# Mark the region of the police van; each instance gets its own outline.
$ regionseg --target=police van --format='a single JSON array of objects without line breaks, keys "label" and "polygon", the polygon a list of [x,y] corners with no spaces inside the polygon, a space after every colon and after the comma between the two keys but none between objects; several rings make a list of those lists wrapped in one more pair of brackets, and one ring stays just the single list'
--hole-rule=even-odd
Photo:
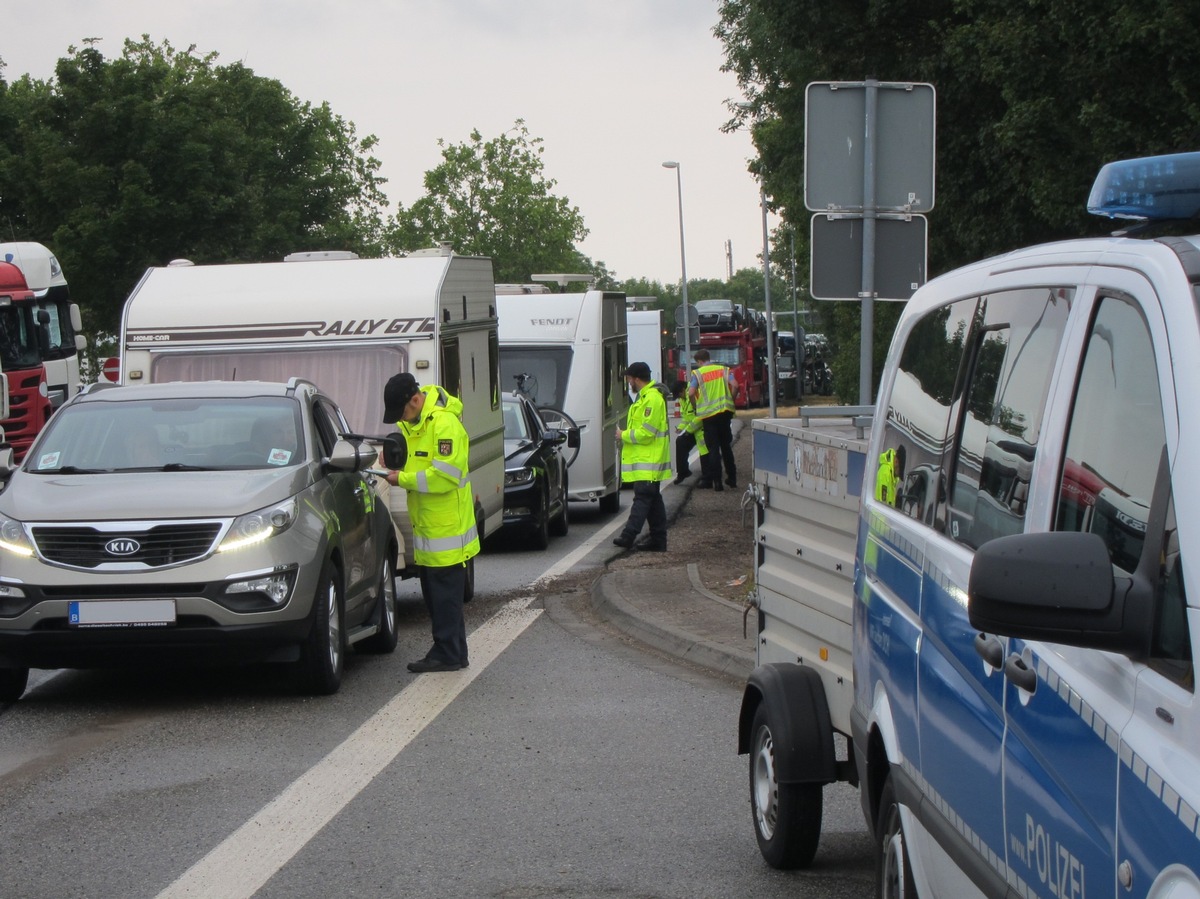
[{"label": "police van", "polygon": [[[779,868],[805,866],[818,851],[822,786],[841,780],[855,785],[877,841],[879,895],[893,897],[1200,897],[1200,725],[1194,668],[1200,627],[1200,573],[1183,548],[1200,545],[1200,481],[1186,476],[1200,452],[1200,417],[1188,412],[1200,387],[1200,236],[1179,236],[1175,224],[1200,212],[1200,152],[1112,163],[1101,170],[1088,201],[1091,212],[1140,222],[1122,235],[1039,246],[980,262],[930,281],[909,300],[893,338],[872,422],[857,433],[755,422],[760,661],[744,692],[738,748],[750,754],[751,805],[762,855]],[[801,530],[800,521],[841,522],[836,533]]]}]

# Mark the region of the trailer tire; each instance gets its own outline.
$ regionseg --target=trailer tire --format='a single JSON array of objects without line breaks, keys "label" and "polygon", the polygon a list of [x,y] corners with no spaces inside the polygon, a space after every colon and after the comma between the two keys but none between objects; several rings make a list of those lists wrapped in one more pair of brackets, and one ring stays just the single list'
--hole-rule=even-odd
[{"label": "trailer tire", "polygon": [[774,868],[785,870],[809,867],[815,856],[820,836],[823,808],[823,785],[819,783],[779,783],[776,776],[775,759],[775,729],[766,703],[761,703],[756,711],[751,728],[749,774],[750,800],[757,841],[763,858]]},{"label": "trailer tire", "polygon": [[620,507],[620,484],[617,488],[612,492],[601,497],[599,501],[599,507],[601,512],[605,514],[614,514],[618,512]]}]

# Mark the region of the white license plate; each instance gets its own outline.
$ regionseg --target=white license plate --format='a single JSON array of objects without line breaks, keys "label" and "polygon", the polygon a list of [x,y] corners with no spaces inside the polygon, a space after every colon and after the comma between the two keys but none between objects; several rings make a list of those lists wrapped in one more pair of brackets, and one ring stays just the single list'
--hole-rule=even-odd
[{"label": "white license plate", "polygon": [[73,601],[69,603],[69,625],[79,627],[148,627],[174,624],[176,620],[176,608],[174,599],[151,600]]}]

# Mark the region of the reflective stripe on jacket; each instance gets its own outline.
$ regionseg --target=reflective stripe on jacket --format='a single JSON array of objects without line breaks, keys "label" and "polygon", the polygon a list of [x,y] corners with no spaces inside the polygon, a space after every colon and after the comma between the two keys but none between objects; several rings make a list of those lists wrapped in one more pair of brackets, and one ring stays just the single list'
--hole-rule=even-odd
[{"label": "reflective stripe on jacket", "polygon": [[652,382],[643,387],[628,412],[628,428],[622,432],[621,477],[623,482],[648,481],[662,481],[671,478],[670,449],[670,433],[667,418],[666,403],[659,385]]},{"label": "reflective stripe on jacket", "polygon": [[464,563],[480,551],[475,519],[472,492],[468,474],[469,438],[460,420],[463,403],[438,385],[422,388],[426,400],[416,424],[401,421],[396,423],[407,442],[407,459],[404,469],[397,474],[397,484],[408,491],[408,508],[414,531],[414,560],[417,565],[444,567]]},{"label": "reflective stripe on jacket", "polygon": [[695,406],[696,415],[700,420],[734,409],[734,399],[729,382],[729,373],[725,366],[717,364],[709,364],[696,369],[695,374],[698,390],[698,395]]}]

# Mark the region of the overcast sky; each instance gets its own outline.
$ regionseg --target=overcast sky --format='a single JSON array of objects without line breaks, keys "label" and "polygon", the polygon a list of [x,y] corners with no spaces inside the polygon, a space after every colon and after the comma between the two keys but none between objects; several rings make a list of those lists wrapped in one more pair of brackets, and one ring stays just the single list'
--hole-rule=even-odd
[{"label": "overcast sky", "polygon": [[219,53],[218,63],[242,62],[261,76],[276,78],[302,101],[326,102],[362,134],[375,134],[389,201],[409,205],[423,193],[422,175],[441,161],[437,140],[466,143],[473,128],[490,140],[524,119],[532,137],[543,138],[545,176],[558,182],[553,191],[579,208],[591,233],[579,249],[621,278],[644,277],[674,284],[681,277],[676,173],[661,167],[663,160],[680,161],[688,279],[727,277],[726,241],[732,241],[733,269],[758,266],[762,235],[757,183],[745,169],[754,149],[747,133],[724,134],[718,129],[730,117],[725,101],[742,99],[732,75],[721,73],[722,46],[712,34],[718,0],[359,0],[342,4],[302,0],[57,0],[29,5],[0,39],[6,79],[52,77],[55,61],[86,38],[101,38],[100,49],[108,59],[119,55],[125,38],[168,39],[176,48]]}]

